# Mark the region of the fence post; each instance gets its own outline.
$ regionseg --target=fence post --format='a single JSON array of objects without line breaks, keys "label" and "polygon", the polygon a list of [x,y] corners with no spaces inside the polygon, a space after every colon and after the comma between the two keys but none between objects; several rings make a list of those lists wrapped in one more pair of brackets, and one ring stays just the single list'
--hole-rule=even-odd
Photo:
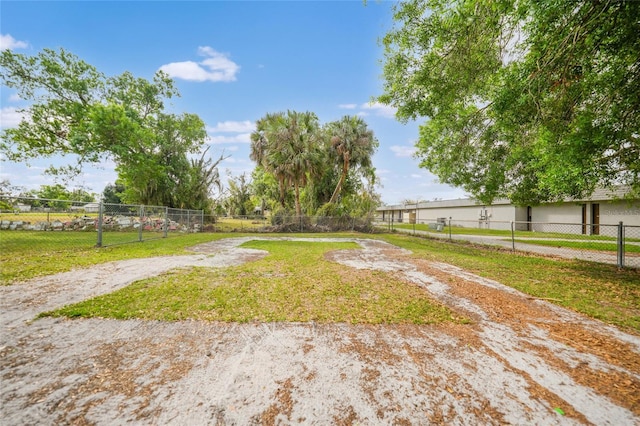
[{"label": "fence post", "polygon": [[169,221],[168,212],[168,207],[165,206],[165,211],[164,230],[164,238],[167,238],[168,236]]},{"label": "fence post", "polygon": [[451,223],[452,217],[449,217],[449,239],[451,242],[452,238],[452,232]]},{"label": "fence post", "polygon": [[103,203],[101,200],[99,203],[98,219],[97,230],[97,240],[96,247],[102,247],[103,241],[103,208]]},{"label": "fence post", "polygon": [[512,247],[512,251],[515,252],[515,234],[514,225],[514,221],[510,221],[511,229]]},{"label": "fence post", "polygon": [[624,230],[624,226],[621,220],[618,225],[617,244],[617,264],[619,268],[624,268],[625,258],[625,254],[624,252],[625,246],[624,237],[625,239]]},{"label": "fence post", "polygon": [[142,204],[140,207],[139,229],[138,227],[138,238],[141,243],[143,240],[143,236],[142,232],[143,228],[144,206]]}]

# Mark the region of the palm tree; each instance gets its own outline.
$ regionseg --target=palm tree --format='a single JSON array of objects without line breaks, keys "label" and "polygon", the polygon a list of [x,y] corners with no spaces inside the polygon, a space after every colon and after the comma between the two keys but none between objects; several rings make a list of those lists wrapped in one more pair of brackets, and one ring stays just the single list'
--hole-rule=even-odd
[{"label": "palm tree", "polygon": [[302,215],[300,200],[300,187],[305,187],[309,175],[317,173],[320,157],[319,144],[320,136],[318,118],[314,113],[306,112],[287,111],[283,113],[268,114],[257,122],[256,129],[251,136],[251,149],[250,158],[263,166],[266,171],[273,174],[278,181],[280,188],[280,203],[284,207],[285,186],[293,186],[295,193],[295,206],[298,217]]},{"label": "palm tree", "polygon": [[283,113],[268,113],[256,122],[256,129],[251,135],[250,159],[256,162],[258,165],[263,167],[265,171],[274,175],[278,183],[280,195],[279,200],[282,207],[285,208],[285,176],[281,173],[277,173],[278,164],[274,161],[278,161],[270,154],[277,150],[283,126]]},{"label": "palm tree", "polygon": [[331,197],[329,203],[335,203],[351,167],[358,167],[369,168],[372,164],[372,157],[378,146],[378,142],[371,130],[367,128],[366,122],[357,116],[345,116],[341,119],[327,124],[325,128],[330,142],[329,148],[331,155],[341,167],[341,172],[339,180]]}]

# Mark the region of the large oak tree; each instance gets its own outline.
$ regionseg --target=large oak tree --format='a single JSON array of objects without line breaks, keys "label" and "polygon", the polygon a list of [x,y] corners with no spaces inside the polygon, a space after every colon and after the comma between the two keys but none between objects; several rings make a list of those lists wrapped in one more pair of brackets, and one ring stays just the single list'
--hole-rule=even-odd
[{"label": "large oak tree", "polygon": [[394,14],[395,26],[383,39],[385,51],[384,70],[385,86],[380,101],[398,108],[397,117],[404,121],[426,116],[427,120],[421,127],[417,155],[422,165],[436,174],[442,182],[461,187],[486,203],[498,197],[506,197],[519,205],[589,196],[598,187],[626,186],[628,197],[640,196],[640,25],[640,1],[587,0],[576,1],[556,0],[405,0],[396,5]]}]

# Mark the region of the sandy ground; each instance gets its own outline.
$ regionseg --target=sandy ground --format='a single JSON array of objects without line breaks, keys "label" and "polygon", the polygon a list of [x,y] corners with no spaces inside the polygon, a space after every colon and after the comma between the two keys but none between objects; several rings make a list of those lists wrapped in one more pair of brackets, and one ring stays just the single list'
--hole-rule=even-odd
[{"label": "sandy ground", "polygon": [[352,268],[392,271],[399,285],[419,285],[435,299],[473,320],[472,324],[425,326],[402,325],[372,326],[303,323],[249,324],[87,319],[33,319],[40,312],[118,289],[136,280],[185,265],[223,267],[264,257],[267,253],[237,247],[250,238],[235,238],[195,246],[196,255],[121,261],[1,288],[0,397],[1,424],[231,424],[363,424],[367,425],[414,424],[524,424],[547,425],[561,424],[640,425],[640,336],[627,333],[446,264],[412,258],[409,252],[379,241],[355,240],[363,249],[329,252],[326,258]]}]

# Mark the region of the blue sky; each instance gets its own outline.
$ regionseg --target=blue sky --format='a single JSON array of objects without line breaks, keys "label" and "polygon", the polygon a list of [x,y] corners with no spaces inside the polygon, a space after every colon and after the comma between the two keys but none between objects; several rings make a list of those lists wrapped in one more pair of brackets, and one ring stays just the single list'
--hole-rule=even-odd
[{"label": "blue sky", "polygon": [[[32,56],[44,48],[65,48],[110,77],[128,70],[138,77],[151,78],[159,68],[173,75],[182,97],[171,100],[170,109],[177,113],[189,112],[198,114],[207,124],[212,155],[231,155],[221,165],[221,175],[250,173],[255,165],[249,159],[249,137],[254,122],[268,112],[291,110],[316,112],[322,124],[347,115],[362,115],[381,143],[373,162],[382,185],[377,189],[386,204],[396,204],[405,199],[450,199],[464,197],[464,191],[439,184],[411,155],[418,132],[418,123],[402,124],[396,121],[391,108],[371,103],[371,98],[382,93],[382,49],[378,41],[391,26],[392,2],[360,1],[198,1],[191,2],[157,1],[91,1],[45,2],[4,0],[0,3],[2,47]],[[41,173],[51,162],[62,163],[62,158],[32,162],[31,167],[7,162],[1,163],[0,178],[30,189],[53,182]],[[89,168],[78,182],[98,193],[117,177],[108,161],[99,168]],[[2,127],[14,126],[19,118],[16,109],[28,106],[28,101],[17,99],[14,91],[1,87]]]}]

